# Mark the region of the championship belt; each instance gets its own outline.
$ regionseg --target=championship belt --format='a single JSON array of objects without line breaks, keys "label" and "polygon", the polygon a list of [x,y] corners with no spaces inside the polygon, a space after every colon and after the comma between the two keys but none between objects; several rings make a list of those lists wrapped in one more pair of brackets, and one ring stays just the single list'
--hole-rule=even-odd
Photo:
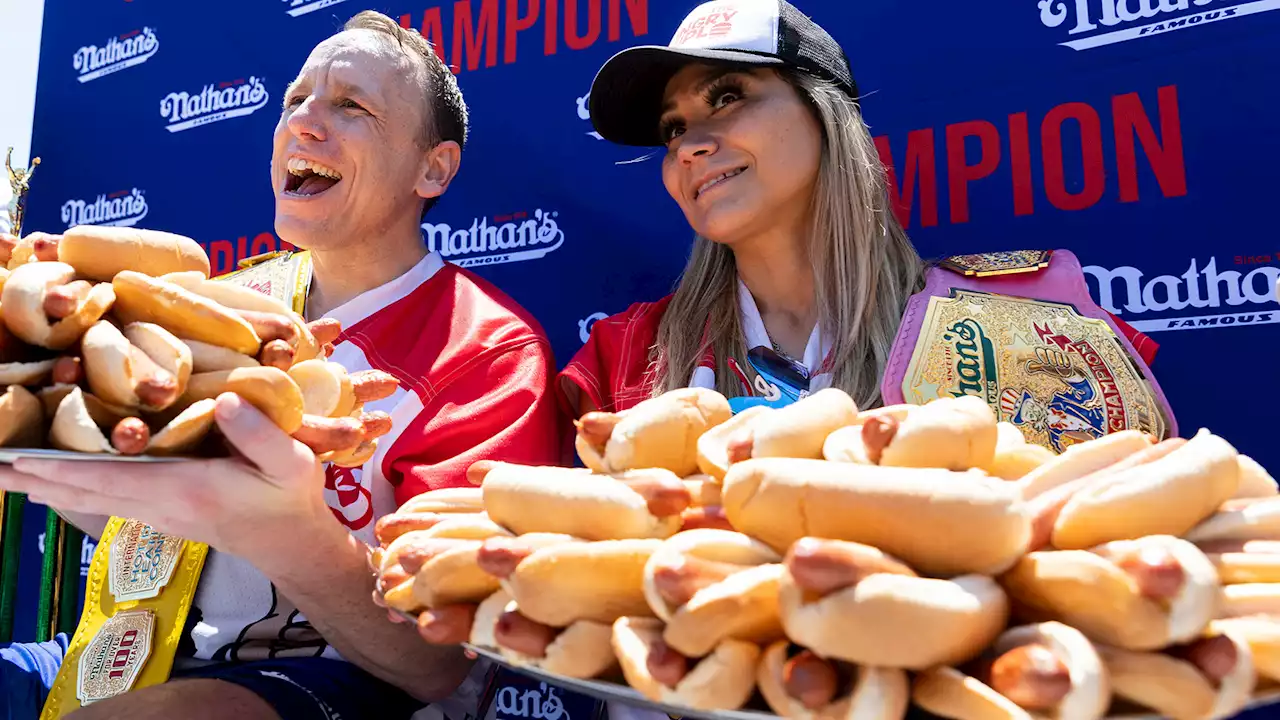
[{"label": "championship belt", "polygon": [[1161,439],[1177,435],[1176,422],[1165,397],[1140,355],[1107,313],[1092,301],[1078,259],[1067,250],[1005,252],[950,257],[929,272],[924,290],[910,298],[881,383],[885,404],[922,404],[941,397],[977,396],[987,401],[1000,420],[1016,425],[1028,441],[1060,453],[1072,445],[1131,428]]},{"label": "championship belt", "polygon": [[[168,680],[209,548],[205,545],[162,533],[141,522],[113,516],[100,539],[89,570],[83,613],[41,714],[41,720],[53,720],[80,707],[132,690],[159,684]],[[274,253],[241,261],[241,269],[215,279],[242,285],[277,298],[302,315],[311,279],[311,261],[307,252]]]}]

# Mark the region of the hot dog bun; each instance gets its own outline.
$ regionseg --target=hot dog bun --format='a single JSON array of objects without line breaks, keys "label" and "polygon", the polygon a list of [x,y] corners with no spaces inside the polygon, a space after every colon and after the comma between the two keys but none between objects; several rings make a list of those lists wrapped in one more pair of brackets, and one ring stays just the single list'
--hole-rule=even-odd
[{"label": "hot dog bun", "polygon": [[859,412],[852,398],[840,389],[826,388],[766,415],[759,416],[748,425],[744,437],[750,439],[750,458],[764,458],[768,457],[822,459],[825,439],[833,432],[854,422]]},{"label": "hot dog bun", "polygon": [[932,401],[905,413],[900,421],[895,413],[864,417],[856,428],[844,428],[828,437],[822,454],[829,460],[896,467],[941,468],[959,471],[988,465],[994,456],[997,439],[997,420],[990,407],[981,398],[966,396],[958,398],[944,398]]},{"label": "hot dog bun", "polygon": [[320,346],[302,318],[288,306],[274,297],[240,285],[204,278],[192,272],[166,275],[162,279],[198,295],[209,299],[227,308],[276,314],[286,317],[294,326],[297,333],[295,363],[317,358],[320,353]]},{"label": "hot dog bun", "polygon": [[[485,508],[494,521],[518,534],[537,532],[562,533],[591,540],[669,537],[679,530],[681,522],[679,513],[688,506],[688,491],[675,475],[664,469],[636,470],[613,477],[595,474],[587,470],[550,467],[533,467],[501,463],[493,466],[484,477],[482,487]],[[652,513],[645,496],[623,481],[644,482],[648,479],[684,493],[687,502],[672,508],[673,512],[659,516]]]},{"label": "hot dog bun", "polygon": [[197,242],[185,236],[164,232],[130,228],[83,225],[66,230],[58,244],[58,260],[72,266],[81,277],[108,283],[121,271],[132,270],[155,276],[173,272],[187,271],[200,273],[204,277],[208,277],[211,268],[207,255]]},{"label": "hot dog bun", "polygon": [[1026,554],[1000,581],[1012,600],[1033,619],[1057,620],[1080,630],[1095,641],[1133,650],[1151,650],[1197,637],[1215,615],[1221,591],[1215,569],[1207,557],[1190,542],[1169,536],[1153,536],[1131,541],[1116,541],[1085,551],[1037,551]]},{"label": "hot dog bun", "polygon": [[774,412],[773,408],[761,405],[748,408],[703,433],[697,441],[697,463],[700,471],[714,478],[718,481],[722,481],[729,468],[728,443],[735,435],[757,419]]},{"label": "hot dog bun", "polygon": [[598,437],[604,432],[590,432],[591,413],[580,421],[576,447],[586,467],[612,473],[636,469],[662,468],[684,477],[698,472],[697,440],[706,431],[728,420],[732,414],[726,399],[715,391],[699,388],[685,388],[646,400],[624,412],[605,419],[604,426],[613,425],[605,438]]},{"label": "hot dog bun", "polygon": [[194,403],[184,409],[158,432],[152,435],[145,454],[153,455],[178,455],[191,451],[203,441],[213,427],[216,399],[205,399]]},{"label": "hot dog bun", "polygon": [[44,425],[44,407],[38,398],[20,385],[9,385],[0,399],[0,446],[15,447],[34,447],[39,443]]},{"label": "hot dog bun", "polygon": [[1222,588],[1222,599],[1218,614],[1218,618],[1232,618],[1258,616],[1273,616],[1280,615],[1280,583],[1242,583],[1229,585]]},{"label": "hot dog bun", "polygon": [[223,371],[243,367],[256,367],[261,364],[254,358],[231,349],[191,339],[183,339],[184,344],[187,345],[192,356],[193,372],[197,373]]},{"label": "hot dog bun", "polygon": [[1183,535],[1212,514],[1237,491],[1239,479],[1237,453],[1226,441],[1202,429],[1190,441],[1157,460],[1109,475],[1077,492],[1064,506],[1055,523],[1052,536],[1052,546],[1063,549],[1082,549],[1115,540],[1132,539],[1152,535]]},{"label": "hot dog bun", "polygon": [[111,282],[116,296],[115,313],[123,322],[150,322],[162,326],[177,336],[228,348],[246,355],[256,356],[261,346],[261,341],[249,323],[229,309],[174,284],[133,271],[126,270],[118,273]]},{"label": "hot dog bun", "polygon": [[407,513],[411,512],[451,514],[456,513],[481,513],[483,509],[482,492],[480,488],[443,488],[422,493],[409,499],[399,508],[398,513]]},{"label": "hot dog bun", "polygon": [[1208,517],[1184,534],[1187,539],[1197,543],[1213,541],[1242,541],[1256,539],[1280,539],[1280,497],[1274,498],[1260,498],[1229,509],[1222,509]]},{"label": "hot dog bun", "polygon": [[96,323],[113,305],[117,298],[111,285],[99,284],[93,286],[86,297],[71,314],[52,323],[44,310],[45,299],[51,289],[72,282],[75,278],[75,268],[61,262],[31,262],[14,269],[0,291],[0,303],[3,307],[3,320],[9,331],[26,343],[55,350],[65,349],[75,344],[89,327]]},{"label": "hot dog bun", "polygon": [[588,679],[598,677],[616,666],[617,661],[612,648],[612,629],[610,624],[587,621],[577,621],[560,631],[546,647],[543,656],[528,655],[503,645],[498,641],[495,630],[503,613],[520,613],[519,605],[504,591],[499,590],[478,605],[470,640],[471,644],[497,649],[512,665],[536,667],[548,672],[571,678]]},{"label": "hot dog bun", "polygon": [[432,608],[458,603],[471,603],[478,602],[500,589],[497,579],[481,570],[477,564],[476,555],[482,540],[497,536],[511,537],[511,533],[479,514],[459,514],[421,532],[423,537],[462,540],[455,548],[433,556],[424,562],[416,573],[413,588],[414,596],[423,607]]},{"label": "hot dog bun", "polygon": [[780,580],[779,605],[782,622],[788,637],[823,657],[845,660],[854,664],[919,670],[938,665],[956,665],[975,656],[998,636],[1008,618],[1009,606],[1004,592],[991,578],[979,575],[965,575],[949,581],[878,571],[880,565],[897,563],[873,547],[839,541],[821,541],[853,556],[854,584],[816,598],[797,578],[793,560],[795,549],[787,557],[788,568]]},{"label": "hot dog bun", "polygon": [[757,669],[757,682],[761,693],[772,710],[780,716],[794,720],[901,720],[906,714],[909,702],[907,673],[899,669],[867,667],[857,667],[851,691],[816,710],[811,710],[787,692],[784,682],[789,643],[782,640],[771,644],[764,651]]},{"label": "hot dog bun", "polygon": [[1217,683],[1213,682],[1197,664],[1165,652],[1138,652],[1099,645],[1098,651],[1108,671],[1113,691],[1117,697],[1150,709],[1175,720],[1204,720],[1230,717],[1243,709],[1250,699],[1256,680],[1251,653],[1248,644],[1234,637],[1231,630],[1219,634],[1211,632],[1205,639],[1223,643],[1235,659],[1228,673]]},{"label": "hot dog bun", "polygon": [[53,418],[50,430],[50,442],[55,448],[77,452],[118,454],[91,415],[86,405],[84,394],[79,387],[74,387],[60,402]]},{"label": "hot dog bun", "polygon": [[755,688],[756,668],[761,652],[756,644],[734,640],[726,640],[719,644],[711,654],[691,665],[687,674],[673,687],[668,687],[655,680],[648,668],[650,649],[653,643],[661,640],[663,630],[661,620],[640,617],[622,617],[613,624],[612,640],[614,651],[629,685],[652,701],[681,705],[704,711],[738,709],[749,700]]},{"label": "hot dog bun", "polygon": [[1209,541],[1196,544],[1216,568],[1220,580],[1223,585],[1254,583],[1280,583],[1280,541],[1270,540],[1238,541],[1227,540],[1225,541]]},{"label": "hot dog bun", "polygon": [[1233,498],[1271,497],[1280,493],[1280,489],[1275,480],[1264,468],[1247,455],[1239,455],[1238,459],[1240,476],[1237,490]]},{"label": "hot dog bun", "polygon": [[355,407],[356,399],[351,379],[345,368],[338,364],[319,359],[312,359],[296,363],[288,370],[289,375],[298,385],[303,394],[305,413],[324,417],[338,417],[350,414]]},{"label": "hot dog bun", "polygon": [[[682,532],[664,541],[649,558],[644,570],[644,595],[653,613],[667,624],[662,636],[669,646],[686,656],[699,657],[708,653],[723,640],[729,638],[765,643],[783,637],[778,610],[778,584],[783,572],[780,556],[767,546],[739,533],[712,529],[699,529]],[[696,589],[685,603],[675,605],[662,591],[669,578],[688,584],[688,591]],[[698,579],[698,561],[729,565],[725,570],[735,572],[721,579],[716,575]]]},{"label": "hot dog bun", "polygon": [[31,362],[16,362],[0,364],[0,384],[7,385],[16,385],[27,386],[40,384],[50,376],[55,364],[55,360],[44,360]]},{"label": "hot dog bun", "polygon": [[625,615],[647,616],[652,613],[645,599],[643,585],[645,564],[661,542],[657,540],[629,539],[592,542],[554,544],[537,550],[520,562],[511,575],[502,581],[502,586],[520,606],[522,614],[540,623],[554,627],[564,627],[579,620],[609,623]]},{"label": "hot dog bun", "polygon": [[1226,633],[1245,643],[1249,646],[1256,674],[1260,677],[1272,681],[1280,681],[1280,620],[1274,617],[1257,616],[1215,620],[1210,625],[1210,634]]},{"label": "hot dog bun", "polygon": [[294,434],[302,424],[303,401],[300,389],[285,372],[271,367],[256,367],[217,372],[193,374],[190,378],[186,391],[180,403],[190,404],[203,399],[214,398],[225,392],[236,393],[264,414],[286,434]]},{"label": "hot dog bun", "polygon": [[[1003,633],[993,646],[993,655],[1000,656],[1017,648],[1032,645],[1041,645],[1059,659],[1069,678],[1069,691],[1049,708],[1024,708],[983,681],[953,668],[933,668],[917,676],[913,685],[912,700],[922,708],[938,716],[958,720],[1032,720],[1039,717],[1051,717],[1060,720],[1097,720],[1106,714],[1111,698],[1109,678],[1096,649],[1083,634],[1071,627],[1055,622],[1013,628]],[[1025,672],[1044,672],[1044,668],[1020,668]]]},{"label": "hot dog bun", "polygon": [[[192,372],[192,360],[188,347],[162,327],[148,323],[135,323],[125,326],[123,332],[110,322],[103,319],[88,329],[82,339],[83,366],[88,386],[96,396],[108,403],[125,408],[140,408],[153,412],[164,410],[174,403],[185,390]],[[143,394],[140,386],[154,375],[153,370],[142,365],[147,360],[152,365],[168,374],[168,389],[155,395]],[[138,357],[139,350],[146,357]]]},{"label": "hot dog bun", "polygon": [[1042,445],[1026,443],[1021,431],[1012,423],[1000,422],[997,426],[997,439],[995,451],[990,463],[982,467],[989,475],[1009,481],[1020,480],[1058,457],[1055,453]]},{"label": "hot dog bun", "polygon": [[848,540],[878,547],[926,575],[949,576],[971,573],[997,573],[1011,566],[1023,552],[1031,536],[1030,520],[1013,486],[1000,480],[939,469],[905,469],[823,461],[771,458],[735,463],[725,478],[722,503],[732,526],[781,552],[803,536]]},{"label": "hot dog bun", "polygon": [[1030,500],[1066,483],[1099,471],[1152,445],[1154,441],[1152,437],[1136,430],[1125,430],[1109,434],[1089,442],[1072,445],[1054,459],[1043,464],[1019,480],[1018,484],[1024,499]]}]

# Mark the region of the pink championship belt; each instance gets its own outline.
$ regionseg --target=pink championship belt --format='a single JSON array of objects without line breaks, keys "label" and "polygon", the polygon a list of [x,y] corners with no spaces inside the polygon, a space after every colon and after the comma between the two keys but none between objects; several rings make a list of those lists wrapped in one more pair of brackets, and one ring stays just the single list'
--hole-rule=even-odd
[{"label": "pink championship belt", "polygon": [[910,298],[881,383],[884,404],[922,404],[934,399],[968,394],[984,398],[1002,420],[1015,424],[1029,441],[1059,452],[1074,444],[1122,430],[1136,429],[1162,439],[1178,435],[1176,423],[1167,401],[1145,362],[1108,314],[1092,301],[1077,257],[1066,251],[1017,251],[951,257],[929,272],[924,290]]}]

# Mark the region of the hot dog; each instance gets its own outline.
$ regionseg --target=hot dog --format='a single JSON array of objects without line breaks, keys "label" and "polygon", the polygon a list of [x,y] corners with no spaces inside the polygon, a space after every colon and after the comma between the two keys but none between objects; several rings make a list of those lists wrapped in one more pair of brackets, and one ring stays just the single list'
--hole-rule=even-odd
[{"label": "hot dog", "polygon": [[644,595],[652,612],[666,623],[663,640],[678,652],[691,657],[704,656],[725,639],[738,639],[758,643],[766,643],[782,637],[777,601],[779,580],[782,576],[781,557],[767,546],[739,533],[714,529],[699,529],[682,532],[664,541],[649,558],[644,569]]},{"label": "hot dog", "polygon": [[303,419],[303,399],[301,391],[287,373],[272,367],[251,367],[225,371],[193,374],[188,382],[186,391],[180,402],[192,402],[208,398],[215,398],[225,392],[234,392],[264,414],[285,433],[293,434],[301,427]]},{"label": "hot dog", "polygon": [[417,624],[419,633],[428,643],[444,645],[455,645],[469,641],[477,608],[475,603],[460,603],[425,610],[419,614]]},{"label": "hot dog", "polygon": [[335,343],[341,334],[342,329],[340,321],[330,318],[323,318],[307,323],[307,327],[312,334],[316,342],[322,345]]},{"label": "hot dog", "polygon": [[73,314],[87,299],[92,289],[93,285],[87,281],[77,280],[66,284],[49,288],[45,296],[43,307],[45,314],[52,320],[60,320]]},{"label": "hot dog", "polygon": [[613,624],[612,635],[613,649],[629,685],[652,701],[681,705],[704,711],[739,709],[749,700],[755,688],[756,667],[761,653],[760,648],[753,643],[730,639],[720,642],[707,656],[695,658],[685,657],[663,642],[663,626],[660,620],[642,617],[621,617]]},{"label": "hot dog", "polygon": [[384,399],[391,396],[398,389],[399,381],[393,376],[380,370],[368,370],[350,374],[350,378],[357,405]]},{"label": "hot dog", "polygon": [[112,446],[122,455],[140,455],[145,451],[150,441],[150,429],[144,421],[135,417],[130,417],[122,420],[116,424],[111,433],[110,440]]},{"label": "hot dog", "polygon": [[729,460],[772,457],[819,459],[823,457],[823,445],[827,437],[838,429],[853,423],[858,413],[855,403],[847,393],[835,388],[826,388],[772,413],[758,417],[736,433],[729,441],[738,447],[729,450]]},{"label": "hot dog", "polygon": [[681,523],[680,532],[698,529],[715,529],[732,531],[733,529],[722,506],[713,506],[693,507],[687,509],[681,513]]},{"label": "hot dog", "polygon": [[749,424],[774,411],[770,406],[756,405],[741,411],[728,420],[709,429],[697,439],[697,464],[700,471],[711,477],[718,483],[722,481],[731,463],[728,454],[728,444]]},{"label": "hot dog", "polygon": [[1280,583],[1280,540],[1215,540],[1195,543],[1216,567],[1221,583],[1225,585],[1252,583]]},{"label": "hot dog", "polygon": [[186,388],[191,372],[191,355],[185,344],[160,326],[147,323],[136,323],[125,326],[123,332],[104,319],[89,328],[82,340],[83,365],[88,386],[94,394],[106,402],[125,408],[138,408],[152,412],[164,410],[175,403]]},{"label": "hot dog", "polygon": [[829,718],[844,720],[899,720],[905,716],[908,704],[908,682],[906,673],[899,669],[855,667],[843,662],[823,659],[811,651],[780,640],[765,649],[757,669],[757,683],[767,703],[778,715],[795,720],[816,720]]},{"label": "hot dog", "polygon": [[1245,583],[1225,585],[1222,589],[1222,597],[1217,618],[1228,618],[1280,615],[1280,583]]},{"label": "hot dog", "polygon": [[1272,616],[1256,616],[1215,620],[1210,625],[1209,634],[1227,634],[1248,645],[1257,677],[1272,682],[1280,682],[1280,620]]},{"label": "hot dog", "polygon": [[622,413],[612,414],[589,414],[578,422],[579,431],[575,443],[579,455],[588,468],[603,473],[620,473],[628,470],[658,468],[668,470],[681,478],[698,472],[698,439],[705,432],[729,419],[732,413],[725,398],[714,391],[698,388],[688,388],[671,392],[645,401]]},{"label": "hot dog", "polygon": [[547,534],[521,535],[513,541],[488,540],[477,554],[478,565],[500,580],[502,586],[520,606],[523,614],[532,620],[554,627],[566,627],[580,619],[609,624],[623,615],[647,616],[653,614],[646,601],[644,579],[646,563],[660,544],[657,540],[634,539],[581,542],[561,535]]},{"label": "hot dog", "polygon": [[470,639],[472,644],[496,649],[513,665],[538,667],[548,672],[572,678],[594,678],[614,668],[617,663],[611,644],[612,629],[609,624],[580,620],[565,627],[555,627],[534,621],[521,612],[519,605],[504,591],[497,591],[478,605]]},{"label": "hot dog", "polygon": [[478,602],[499,589],[498,580],[481,570],[477,563],[477,552],[486,538],[507,535],[506,531],[480,515],[458,515],[424,530],[415,530],[399,536],[388,545],[383,553],[381,574],[395,580],[400,579],[396,571],[401,570],[411,577],[400,581],[395,588],[384,588],[384,598],[388,606],[410,611],[417,609]]},{"label": "hot dog", "polygon": [[437,513],[448,514],[459,513],[466,514],[483,512],[482,492],[477,488],[444,488],[426,492],[412,497],[400,506],[398,512]]},{"label": "hot dog", "polygon": [[[215,403],[212,399],[192,404],[176,415],[159,432],[151,432],[149,427],[137,417],[124,417],[74,385],[60,400],[54,413],[49,435],[50,442],[55,448],[89,453],[171,455],[189,451],[202,442],[213,426],[213,412]],[[111,438],[103,431],[110,427]]]},{"label": "hot dog", "polygon": [[933,668],[916,677],[911,698],[919,706],[938,716],[960,720],[982,720],[986,718],[1007,718],[1017,720],[1051,717],[1061,720],[1098,720],[1106,714],[1111,698],[1110,683],[1097,650],[1081,632],[1060,623],[1049,622],[1013,628],[1002,634],[992,647],[989,660],[970,670],[972,674],[952,668]]},{"label": "hot dog", "polygon": [[0,446],[9,447],[30,447],[37,444],[43,431],[45,414],[43,405],[39,399],[20,385],[9,385],[0,397]]},{"label": "hot dog", "polygon": [[175,284],[137,272],[126,270],[116,274],[110,283],[117,298],[112,310],[122,322],[149,322],[160,326],[177,336],[228,348],[249,356],[256,356],[261,348],[261,341],[251,325],[233,310]]},{"label": "hot dog", "polygon": [[318,455],[325,453],[352,450],[364,440],[364,427],[358,419],[348,417],[330,418],[311,415],[303,415],[301,427],[292,435],[295,439],[306,445]]},{"label": "hot dog", "polygon": [[73,356],[64,356],[55,360],[51,373],[51,379],[54,384],[63,384],[72,385],[77,384],[84,379],[84,372],[81,358]]},{"label": "hot dog", "polygon": [[324,417],[341,417],[351,415],[358,403],[352,378],[341,365],[318,359],[313,359],[297,363],[288,369],[289,377],[293,379],[303,393],[305,413]]},{"label": "hot dog", "polygon": [[[49,237],[45,243],[53,247],[57,260],[73,267],[80,276],[96,281],[109,282],[121,271],[136,271],[155,276],[177,272],[193,272],[207,278],[210,272],[208,256],[197,242],[187,237],[170,233],[130,228],[83,225],[70,228],[58,236]],[[37,255],[44,251],[37,248]]]},{"label": "hot dog", "polygon": [[1212,563],[1193,544],[1170,536],[1151,536],[1137,540],[1112,542],[1084,551],[1031,551],[999,579],[1012,600],[1034,617],[1058,621],[1077,628],[1095,641],[1133,650],[1150,650],[1197,637],[1213,617],[1218,603],[1220,584]]},{"label": "hot dog", "polygon": [[[303,319],[288,306],[275,298],[248,288],[230,283],[209,280],[194,272],[179,272],[164,275],[161,279],[197,296],[211,300],[227,309],[265,315],[274,319],[266,321],[271,324],[263,329],[270,337],[259,339],[263,341],[279,338],[285,339],[296,349],[295,362],[301,362],[319,357],[321,346]],[[279,324],[278,318],[284,318],[293,328],[293,336]]]},{"label": "hot dog", "polygon": [[1229,717],[1240,711],[1249,700],[1256,681],[1251,651],[1248,644],[1234,637],[1229,629],[1222,632],[1209,632],[1182,645],[1169,648],[1162,652],[1138,652],[1099,645],[1098,651],[1108,672],[1113,691],[1117,697],[1177,720],[1204,720]]},{"label": "hot dog", "polygon": [[287,371],[293,364],[296,351],[288,342],[282,339],[274,339],[264,343],[257,360],[261,365],[273,367]]},{"label": "hot dog", "polygon": [[1239,455],[1238,460],[1240,468],[1240,480],[1234,498],[1272,497],[1280,493],[1280,488],[1275,480],[1264,468],[1247,455]]},{"label": "hot dog", "polygon": [[1212,541],[1240,541],[1256,539],[1280,539],[1280,497],[1251,499],[1237,503],[1230,507],[1223,507],[1184,534],[1186,538],[1197,543]]},{"label": "hot dog", "polygon": [[766,458],[734,464],[726,476],[722,493],[724,509],[733,527],[783,552],[804,535],[860,542],[883,549],[924,574],[944,577],[972,573],[997,573],[1011,566],[1024,551],[1031,534],[1030,519],[1013,484],[996,479],[939,469],[896,468],[826,461]]},{"label": "hot dog", "polygon": [[959,471],[988,465],[994,456],[997,440],[997,419],[990,407],[980,397],[966,396],[935,400],[904,413],[888,413],[865,416],[858,425],[831,433],[820,450],[827,460],[897,467],[941,468]]},{"label": "hot dog", "polygon": [[1116,540],[1134,539],[1151,535],[1183,535],[1210,516],[1237,491],[1239,479],[1237,452],[1227,442],[1203,429],[1184,445],[1177,446],[1162,457],[1107,474],[1074,494],[1060,512],[1054,526],[1051,544],[1060,549],[1083,549]]},{"label": "hot dog", "polygon": [[676,475],[667,470],[657,469],[630,471],[612,476],[594,474],[587,470],[549,467],[531,467],[501,463],[479,466],[473,475],[481,477],[485,508],[495,521],[516,533],[545,532],[561,533],[591,540],[669,537],[681,528],[681,514],[692,503],[689,491]]},{"label": "hot dog", "polygon": [[0,291],[0,304],[4,305],[3,322],[11,333],[28,344],[55,350],[63,350],[75,344],[89,327],[100,320],[117,299],[113,287],[104,283],[92,286],[82,300],[78,300],[70,313],[57,318],[51,318],[46,311],[46,302],[50,293],[59,296],[66,292],[68,284],[73,282],[76,272],[70,265],[56,262],[35,262],[24,264],[13,270]]},{"label": "hot dog", "polygon": [[1154,438],[1136,430],[1125,430],[1109,434],[1089,442],[1072,445],[1054,459],[1038,467],[1016,482],[1025,500],[1030,500],[1058,486],[1104,469],[1152,445]]},{"label": "hot dog", "polygon": [[1009,481],[1018,481],[1058,457],[1055,453],[1042,445],[1027,443],[1020,430],[1010,422],[998,422],[997,427],[997,438],[994,454],[990,462],[982,467],[989,475]]},{"label": "hot dog", "polygon": [[[1000,633],[1009,614],[1008,600],[998,585],[986,576],[968,575],[946,580],[919,577],[902,561],[867,545],[806,537],[791,547],[784,561],[786,572],[781,576],[778,603],[786,636],[824,657],[844,660],[861,665],[915,669],[957,664],[975,656]],[[914,598],[910,603],[902,602],[903,597]]]}]

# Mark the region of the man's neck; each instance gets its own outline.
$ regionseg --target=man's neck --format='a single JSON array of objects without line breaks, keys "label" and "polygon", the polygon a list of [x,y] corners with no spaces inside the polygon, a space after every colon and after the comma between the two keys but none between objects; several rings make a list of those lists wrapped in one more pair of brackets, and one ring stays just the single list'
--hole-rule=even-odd
[{"label": "man's neck", "polygon": [[308,320],[316,319],[362,294],[396,279],[417,265],[428,253],[418,233],[395,239],[386,236],[363,242],[355,242],[346,248],[326,250],[311,250],[311,258],[313,267],[311,284],[307,299],[306,314]]}]

